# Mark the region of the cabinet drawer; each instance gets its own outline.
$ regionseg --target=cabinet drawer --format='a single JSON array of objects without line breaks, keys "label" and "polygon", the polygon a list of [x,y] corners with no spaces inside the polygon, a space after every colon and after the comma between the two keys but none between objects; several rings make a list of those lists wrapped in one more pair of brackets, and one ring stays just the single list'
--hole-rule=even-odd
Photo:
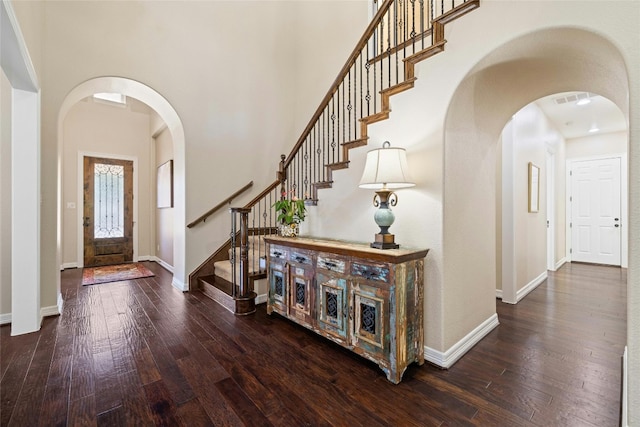
[{"label": "cabinet drawer", "polygon": [[302,250],[291,249],[289,255],[289,260],[292,262],[304,265],[312,265],[313,261],[313,257],[312,254]]},{"label": "cabinet drawer", "polygon": [[270,250],[269,253],[271,258],[274,259],[286,259],[288,255],[288,250],[284,248],[277,246],[270,246]]},{"label": "cabinet drawer", "polygon": [[368,280],[372,280],[384,282],[389,284],[390,276],[390,270],[388,266],[384,264],[380,265],[374,264],[367,264],[356,262],[352,262],[351,269],[351,275],[364,278]]},{"label": "cabinet drawer", "polygon": [[346,270],[347,263],[345,259],[340,258],[330,254],[322,253],[318,255],[317,262],[317,268],[320,269],[331,271],[339,273],[344,273]]}]

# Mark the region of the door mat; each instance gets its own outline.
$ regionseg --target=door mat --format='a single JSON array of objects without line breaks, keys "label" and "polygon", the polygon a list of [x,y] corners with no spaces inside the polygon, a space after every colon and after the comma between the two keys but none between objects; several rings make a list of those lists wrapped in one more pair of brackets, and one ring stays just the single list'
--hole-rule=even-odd
[{"label": "door mat", "polygon": [[128,280],[132,280],[141,278],[154,276],[154,273],[141,264],[139,263],[129,263],[116,265],[95,267],[84,268],[82,281],[82,285],[89,285]]}]

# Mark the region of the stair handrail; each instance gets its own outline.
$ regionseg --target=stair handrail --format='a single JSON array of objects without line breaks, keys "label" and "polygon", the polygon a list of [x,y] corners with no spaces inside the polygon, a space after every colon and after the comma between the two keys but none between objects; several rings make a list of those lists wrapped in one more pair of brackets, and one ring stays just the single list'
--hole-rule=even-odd
[{"label": "stair handrail", "polygon": [[302,145],[320,117],[335,93],[344,80],[353,64],[360,55],[361,51],[367,44],[384,16],[395,0],[385,0],[376,13],[347,60],[343,66],[312,117],[294,146],[286,158],[284,165],[285,169],[289,166],[295,155]]},{"label": "stair handrail", "polygon": [[240,189],[228,197],[208,211],[187,225],[188,229],[193,227],[201,222],[205,222],[208,217],[230,203],[232,200],[253,186],[253,181],[251,181]]}]

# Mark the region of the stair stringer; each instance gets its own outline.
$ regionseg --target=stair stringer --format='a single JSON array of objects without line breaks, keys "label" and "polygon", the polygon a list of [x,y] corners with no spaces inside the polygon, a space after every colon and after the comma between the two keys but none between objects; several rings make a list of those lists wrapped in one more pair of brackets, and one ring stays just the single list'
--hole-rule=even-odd
[{"label": "stair stringer", "polygon": [[349,153],[351,149],[367,145],[368,139],[368,125],[389,119],[391,114],[390,101],[391,97],[413,88],[416,80],[415,71],[415,66],[425,60],[444,51],[446,41],[445,36],[445,25],[472,11],[480,6],[480,0],[468,0],[442,15],[432,22],[432,32],[433,40],[432,45],[414,54],[407,57],[403,60],[404,72],[404,81],[381,91],[380,90],[382,110],[378,112],[360,119],[360,138],[342,144],[343,158],[341,162],[325,165],[326,171],[326,180],[311,184],[311,193],[307,202],[312,205],[316,205],[318,200],[317,190],[333,187],[333,171],[345,169],[349,167]]}]

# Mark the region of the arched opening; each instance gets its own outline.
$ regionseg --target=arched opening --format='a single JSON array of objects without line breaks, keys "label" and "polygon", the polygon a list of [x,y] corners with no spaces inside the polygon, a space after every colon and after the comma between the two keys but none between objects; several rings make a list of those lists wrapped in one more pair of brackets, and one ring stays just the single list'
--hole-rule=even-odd
[{"label": "arched opening", "polygon": [[[608,99],[588,91],[578,91],[553,94],[536,100],[514,113],[502,132],[497,149],[496,186],[496,295],[506,303],[517,303],[547,278],[547,271],[555,271],[566,262],[574,261],[627,267],[627,234],[621,226],[627,222],[626,162],[628,135],[627,124],[620,109]],[[530,163],[539,175],[538,185],[533,186],[527,168]],[[594,190],[605,186],[608,191],[602,192]],[[595,172],[603,167],[607,172]],[[504,298],[503,287],[507,288]]]},{"label": "arched opening", "polygon": [[[575,90],[585,90],[603,95],[615,103],[628,118],[628,81],[625,63],[618,50],[608,41],[593,33],[573,28],[557,28],[535,32],[518,38],[498,48],[478,63],[457,88],[447,113],[445,128],[444,157],[445,178],[444,215],[447,220],[444,225],[445,262],[465,257],[470,267],[464,270],[445,265],[445,273],[452,282],[465,283],[482,281],[483,293],[495,294],[497,261],[495,253],[496,225],[496,204],[487,200],[495,201],[496,177],[495,171],[497,144],[505,124],[521,108],[535,100],[551,94]],[[513,285],[503,288],[503,297],[515,301],[516,291]],[[488,246],[493,248],[480,255],[473,248]],[[466,239],[455,238],[462,234]]]},{"label": "arched opening", "polygon": [[[75,87],[67,96],[63,102],[58,117],[58,156],[61,161],[65,145],[63,123],[73,106],[82,100],[96,93],[118,93],[137,100],[145,104],[155,111],[160,118],[164,122],[173,142],[173,197],[174,205],[172,222],[173,226],[173,285],[180,290],[187,290],[185,264],[185,140],[183,126],[177,113],[165,98],[151,88],[137,81],[119,77],[100,77],[85,82]],[[58,229],[59,243],[61,240],[61,224],[59,223]],[[60,199],[59,203],[60,209],[64,208]],[[58,249],[60,257],[61,248],[59,244]],[[105,147],[105,152],[109,151],[108,147]],[[60,212],[61,219],[64,212]],[[155,165],[152,170],[155,174]],[[59,177],[60,183],[63,178]]]}]

